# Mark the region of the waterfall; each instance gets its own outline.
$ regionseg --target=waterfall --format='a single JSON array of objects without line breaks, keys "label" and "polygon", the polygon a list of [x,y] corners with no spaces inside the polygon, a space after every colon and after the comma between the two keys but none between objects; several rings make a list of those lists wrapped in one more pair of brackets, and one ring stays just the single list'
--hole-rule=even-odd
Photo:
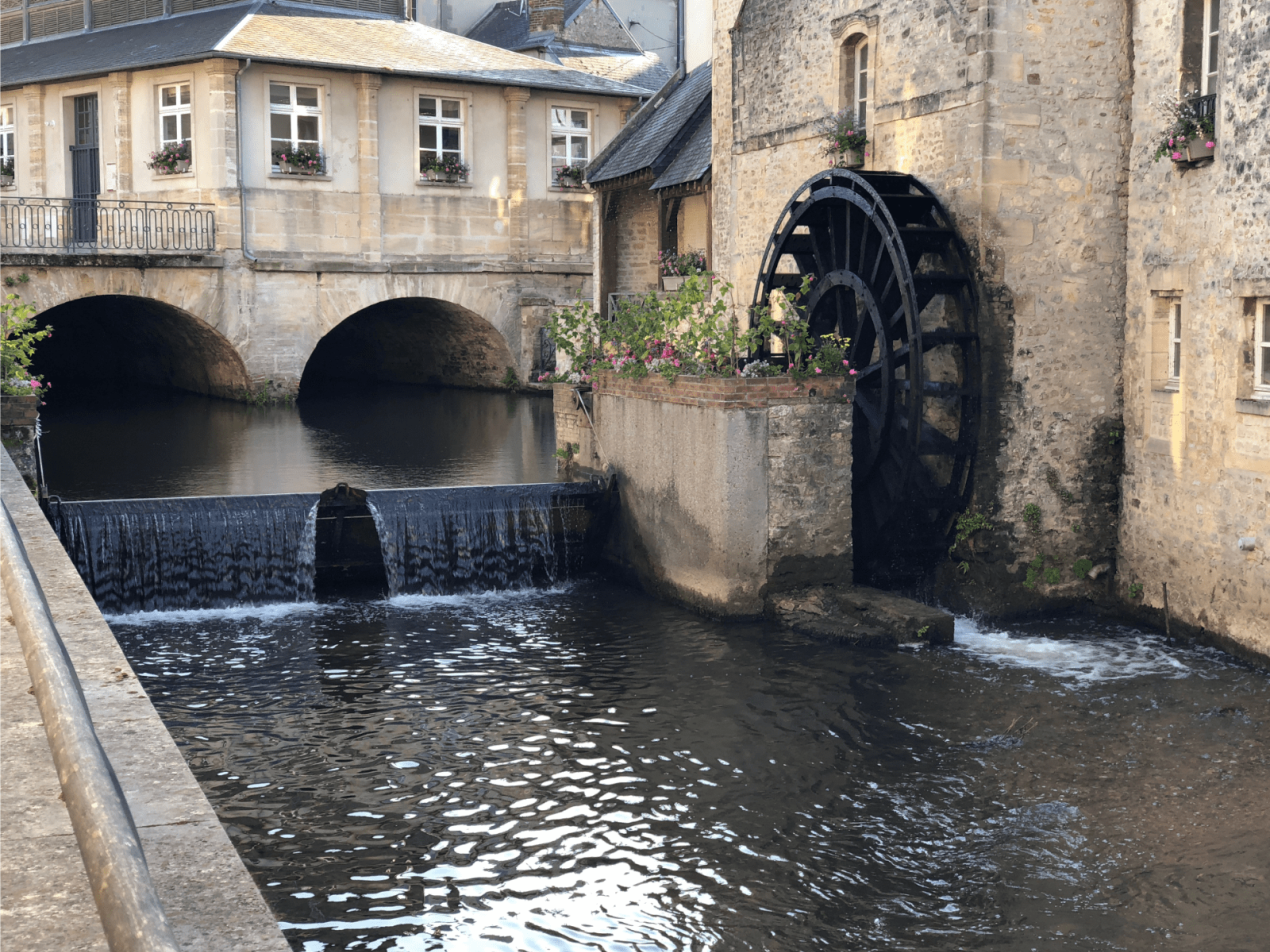
[{"label": "waterfall", "polygon": [[117,614],[148,610],[219,608],[245,604],[312,600],[314,596],[314,543],[318,494],[290,494],[265,496],[197,497],[54,503],[51,519],[67,552],[103,612]]},{"label": "waterfall", "polygon": [[431,489],[369,491],[366,496],[379,535],[390,594],[452,594],[550,585],[576,574],[581,567],[584,537],[601,492],[592,483],[539,484]]}]

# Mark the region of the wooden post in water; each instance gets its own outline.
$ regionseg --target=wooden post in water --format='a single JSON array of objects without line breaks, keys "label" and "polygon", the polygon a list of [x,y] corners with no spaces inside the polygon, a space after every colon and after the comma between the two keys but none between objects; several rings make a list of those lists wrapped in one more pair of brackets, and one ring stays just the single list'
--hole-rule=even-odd
[{"label": "wooden post in water", "polygon": [[1167,637],[1171,637],[1169,618],[1169,614],[1167,588],[1167,583],[1162,583],[1163,595],[1163,602],[1164,620]]}]

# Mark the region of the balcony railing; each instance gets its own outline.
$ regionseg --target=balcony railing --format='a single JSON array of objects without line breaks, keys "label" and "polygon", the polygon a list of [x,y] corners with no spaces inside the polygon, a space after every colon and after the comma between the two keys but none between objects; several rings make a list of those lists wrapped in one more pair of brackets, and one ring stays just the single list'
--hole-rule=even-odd
[{"label": "balcony railing", "polygon": [[1216,93],[1194,97],[1188,101],[1197,119],[1206,119],[1215,120],[1216,114]]},{"label": "balcony railing", "polygon": [[213,253],[216,247],[214,206],[209,204],[149,202],[106,199],[18,198],[0,198],[0,248],[15,251],[81,254],[85,253],[168,254]]}]

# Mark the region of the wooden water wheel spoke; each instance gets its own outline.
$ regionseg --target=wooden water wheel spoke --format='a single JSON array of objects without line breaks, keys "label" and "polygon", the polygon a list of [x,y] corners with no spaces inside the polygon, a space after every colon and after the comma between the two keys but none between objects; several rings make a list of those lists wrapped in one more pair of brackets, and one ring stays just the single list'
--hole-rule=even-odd
[{"label": "wooden water wheel spoke", "polygon": [[[965,505],[977,439],[980,389],[977,323],[978,300],[971,259],[939,200],[921,182],[906,174],[830,169],[803,182],[782,211],[764,252],[753,303],[765,305],[774,289],[798,290],[805,274],[813,279],[808,297],[797,309],[814,338],[832,332],[851,339],[849,358],[856,371],[853,480],[858,554],[904,534],[895,530],[902,523],[911,535],[942,541],[951,513]],[[782,259],[795,261],[803,274],[778,273]]]}]

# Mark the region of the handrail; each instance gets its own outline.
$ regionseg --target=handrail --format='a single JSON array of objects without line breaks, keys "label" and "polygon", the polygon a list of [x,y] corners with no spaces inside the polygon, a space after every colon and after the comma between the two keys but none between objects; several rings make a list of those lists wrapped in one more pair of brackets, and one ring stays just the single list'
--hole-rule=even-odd
[{"label": "handrail", "polygon": [[132,200],[96,197],[82,199],[30,196],[2,196],[0,200],[0,248],[58,253],[121,253],[210,254],[216,251],[216,206],[208,203]]},{"label": "handrail", "polygon": [[132,816],[117,778],[94,729],[84,693],[7,505],[0,501],[4,515],[0,529],[0,569],[69,814],[111,952],[180,952],[152,881]]}]

